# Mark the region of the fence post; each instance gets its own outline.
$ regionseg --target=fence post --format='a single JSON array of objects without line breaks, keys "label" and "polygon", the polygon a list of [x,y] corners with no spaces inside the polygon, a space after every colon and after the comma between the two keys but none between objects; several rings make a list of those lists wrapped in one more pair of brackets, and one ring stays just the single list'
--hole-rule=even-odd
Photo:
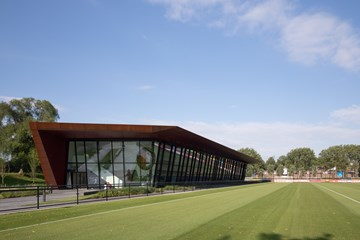
[{"label": "fence post", "polygon": [[131,186],[129,182],[129,199],[131,196]]},{"label": "fence post", "polygon": [[46,202],[46,191],[47,187],[45,185],[43,188],[43,202]]},{"label": "fence post", "polygon": [[41,187],[37,186],[37,209],[39,209],[39,201],[40,195],[39,197],[40,193],[40,189],[39,188]]},{"label": "fence post", "polygon": [[148,181],[146,184],[147,189],[146,192],[147,192],[147,196],[149,196]]},{"label": "fence post", "polygon": [[77,193],[76,191],[77,199],[77,206],[79,203],[79,187],[77,183],[76,187]]},{"label": "fence post", "polygon": [[105,187],[106,185],[106,201],[108,201],[108,185],[106,183]]}]

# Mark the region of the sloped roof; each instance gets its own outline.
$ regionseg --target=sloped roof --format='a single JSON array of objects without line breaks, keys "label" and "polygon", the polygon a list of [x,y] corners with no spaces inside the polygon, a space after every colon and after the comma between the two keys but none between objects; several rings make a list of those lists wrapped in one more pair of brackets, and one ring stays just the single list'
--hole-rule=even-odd
[{"label": "sloped roof", "polygon": [[35,138],[39,135],[40,139],[43,134],[50,135],[55,138],[57,137],[76,140],[77,139],[105,139],[109,140],[116,139],[120,139],[135,140],[135,139],[159,141],[189,148],[195,150],[199,150],[216,155],[252,164],[257,162],[257,160],[251,157],[222,145],[206,138],[176,126],[139,125],[111,124],[97,124],[75,123],[31,122],[30,127],[33,134],[36,145],[42,144],[39,138]]}]

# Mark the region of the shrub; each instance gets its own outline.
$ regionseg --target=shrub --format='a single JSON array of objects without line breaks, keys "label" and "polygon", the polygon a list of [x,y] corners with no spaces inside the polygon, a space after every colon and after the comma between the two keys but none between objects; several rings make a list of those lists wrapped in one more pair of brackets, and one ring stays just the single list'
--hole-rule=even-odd
[{"label": "shrub", "polygon": [[[99,198],[112,197],[125,196],[129,195],[129,188],[127,187],[124,188],[104,190],[103,190],[94,195],[95,198]],[[137,195],[151,193],[155,192],[155,188],[153,187],[131,187],[130,190],[130,194],[133,195]]]}]

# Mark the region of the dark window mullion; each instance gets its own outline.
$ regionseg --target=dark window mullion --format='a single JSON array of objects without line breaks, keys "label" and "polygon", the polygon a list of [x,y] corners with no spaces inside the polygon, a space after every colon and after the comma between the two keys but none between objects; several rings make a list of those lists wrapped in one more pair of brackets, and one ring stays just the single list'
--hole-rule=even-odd
[{"label": "dark window mullion", "polygon": [[196,160],[197,152],[195,151],[193,151],[191,161],[193,162],[191,162],[190,177],[189,177],[191,182],[193,181],[194,173],[195,164]]},{"label": "dark window mullion", "polygon": [[232,160],[232,164],[231,162],[232,166],[231,175],[230,179],[233,180],[235,175],[236,167],[236,162]]},{"label": "dark window mullion", "polygon": [[89,187],[88,184],[88,168],[87,164],[86,149],[86,145],[84,140],[83,142],[84,154],[85,166],[86,178],[86,182],[87,188]]},{"label": "dark window mullion", "polygon": [[201,151],[199,154],[199,158],[197,163],[198,163],[196,171],[196,176],[197,174],[196,178],[196,181],[199,181],[201,173],[201,169],[202,163],[203,154]]},{"label": "dark window mullion", "polygon": [[225,171],[226,165],[226,159],[223,158],[222,161],[222,168],[220,180],[224,180]]},{"label": "dark window mullion", "polygon": [[182,174],[181,171],[181,166],[183,162],[184,150],[184,148],[181,148],[180,151],[179,161],[177,169],[177,173],[176,180],[178,182],[182,180],[180,179]]},{"label": "dark window mullion", "polygon": [[96,148],[97,164],[98,172],[98,176],[99,190],[101,187],[101,171],[99,159],[99,141],[96,141]]},{"label": "dark window mullion", "polygon": [[111,184],[115,185],[115,173],[114,162],[113,147],[113,141],[110,142],[111,150],[111,159],[112,171],[113,183]]},{"label": "dark window mullion", "polygon": [[218,167],[219,163],[218,161],[218,157],[216,156],[214,160],[214,163],[212,175],[212,178],[215,182],[217,179]]},{"label": "dark window mullion", "polygon": [[126,169],[125,162],[126,162],[125,158],[125,154],[126,148],[125,150],[125,145],[124,141],[121,141],[121,144],[123,159],[122,163],[123,167],[123,186],[124,184],[124,187],[127,182],[126,173]]},{"label": "dark window mullion", "polygon": [[172,162],[173,150],[173,146],[171,146],[170,149],[170,154],[169,156],[167,169],[166,176],[166,182],[171,182],[169,181],[170,177],[171,165],[173,164]]},{"label": "dark window mullion", "polygon": [[173,181],[174,175],[173,177],[174,172],[174,168],[176,160],[176,155],[177,147],[175,146],[173,146],[172,149],[171,165],[171,170],[169,176],[169,177],[170,182],[174,182]]},{"label": "dark window mullion", "polygon": [[187,150],[186,148],[182,148],[182,155],[181,166],[179,170],[180,172],[179,180],[177,181],[184,181],[184,168],[186,160],[186,156]]},{"label": "dark window mullion", "polygon": [[210,180],[213,180],[214,164],[215,165],[216,156],[212,156],[211,161],[210,171],[209,176]]},{"label": "dark window mullion", "polygon": [[160,144],[163,146],[160,147],[160,145],[159,146],[159,150],[160,152],[160,148],[163,148],[161,150],[161,156],[159,156],[160,158],[160,160],[159,158],[160,162],[158,166],[160,167],[158,171],[157,178],[157,182],[160,182],[162,174],[163,162],[165,150],[165,145],[164,143]]},{"label": "dark window mullion", "polygon": [[189,173],[188,175],[189,171],[189,166],[191,151],[189,148],[187,151],[186,164],[184,174],[185,172],[185,181],[189,181]]},{"label": "dark window mullion", "polygon": [[209,154],[207,154],[205,162],[205,167],[204,171],[203,178],[204,181],[208,181],[209,180],[208,175],[209,167],[211,162],[210,161],[211,155]]}]

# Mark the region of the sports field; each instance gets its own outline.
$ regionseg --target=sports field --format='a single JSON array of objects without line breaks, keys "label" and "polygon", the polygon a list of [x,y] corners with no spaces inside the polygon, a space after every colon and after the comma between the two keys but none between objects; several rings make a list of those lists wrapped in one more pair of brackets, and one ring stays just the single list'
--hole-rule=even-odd
[{"label": "sports field", "polygon": [[267,183],[260,184],[167,195],[115,201],[82,205],[58,209],[52,209],[5,215],[0,215],[0,239],[48,239],[52,240],[61,239],[161,239],[219,239],[223,240],[238,239],[280,240],[289,239],[325,240],[330,239],[360,239],[360,184],[324,183]]}]

